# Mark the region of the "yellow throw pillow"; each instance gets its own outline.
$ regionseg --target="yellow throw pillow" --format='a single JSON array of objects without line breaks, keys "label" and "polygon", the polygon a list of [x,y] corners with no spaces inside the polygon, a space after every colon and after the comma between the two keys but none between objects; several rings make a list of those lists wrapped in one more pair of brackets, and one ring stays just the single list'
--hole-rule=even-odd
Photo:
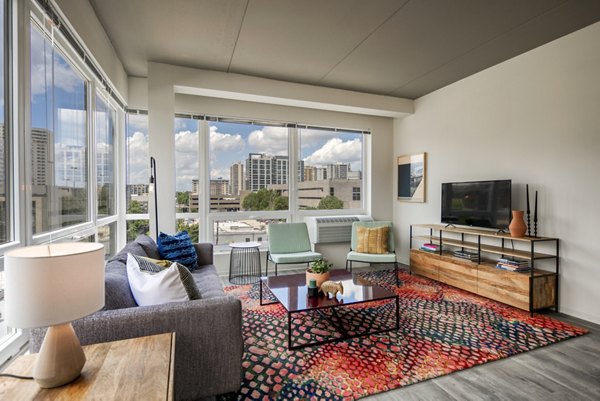
[{"label": "yellow throw pillow", "polygon": [[148,257],[142,257],[144,256],[140,257],[148,261],[157,265],[165,268],[169,268],[172,264],[174,262],[167,260],[161,260],[155,259]]},{"label": "yellow throw pillow", "polygon": [[363,226],[357,226],[357,243],[356,252],[374,254],[383,254],[388,253],[389,226],[386,226],[371,228]]}]

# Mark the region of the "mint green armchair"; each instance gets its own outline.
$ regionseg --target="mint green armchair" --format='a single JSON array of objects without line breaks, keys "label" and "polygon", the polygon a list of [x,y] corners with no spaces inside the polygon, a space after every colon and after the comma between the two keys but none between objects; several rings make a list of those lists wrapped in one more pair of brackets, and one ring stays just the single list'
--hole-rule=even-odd
[{"label": "mint green armchair", "polygon": [[[351,239],[351,249],[346,258],[346,270],[352,271],[352,263],[355,262],[369,263],[369,265],[381,263],[394,264],[395,272],[396,285],[399,286],[398,270],[399,266],[396,259],[394,235],[392,224],[390,221],[375,221],[373,222],[354,222],[352,226]],[[357,227],[360,226],[371,228],[383,227],[385,226],[389,227],[388,244],[388,253],[382,254],[374,254],[357,252],[356,250],[358,241],[357,236]]]},{"label": "mint green armchair", "polygon": [[268,247],[265,270],[268,277],[268,267],[269,261],[275,264],[275,275],[277,275],[277,270],[278,264],[292,264],[307,263],[307,265],[311,262],[322,258],[322,254],[312,251],[307,228],[306,223],[273,223],[268,225],[267,231],[268,233]]}]

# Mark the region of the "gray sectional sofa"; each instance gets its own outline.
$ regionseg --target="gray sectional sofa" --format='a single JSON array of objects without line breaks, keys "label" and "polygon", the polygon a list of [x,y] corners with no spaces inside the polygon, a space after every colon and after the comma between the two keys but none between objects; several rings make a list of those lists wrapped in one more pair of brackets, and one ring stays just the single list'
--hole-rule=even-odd
[{"label": "gray sectional sofa", "polygon": [[[197,400],[204,397],[236,391],[240,388],[242,369],[241,364],[243,349],[241,325],[241,303],[238,298],[226,295],[220,278],[213,263],[212,244],[194,244],[198,257],[198,268],[192,272],[203,299],[184,302],[178,302],[149,306],[137,306],[129,288],[126,269],[127,253],[159,259],[156,243],[148,236],[139,236],[108,262],[105,269],[105,307],[96,313],[73,322],[73,326],[82,344],[90,344],[170,332],[176,332],[174,388],[176,400]],[[45,329],[33,329],[31,333],[30,349],[33,353],[38,351],[45,334]]]}]

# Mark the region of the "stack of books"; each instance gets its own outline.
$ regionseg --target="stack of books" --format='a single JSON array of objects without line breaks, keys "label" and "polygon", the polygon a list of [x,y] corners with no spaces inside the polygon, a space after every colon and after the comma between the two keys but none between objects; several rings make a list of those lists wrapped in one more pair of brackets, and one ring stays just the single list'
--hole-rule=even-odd
[{"label": "stack of books", "polygon": [[497,262],[496,267],[501,269],[518,272],[528,271],[531,269],[528,261],[521,261],[512,259],[500,258]]},{"label": "stack of books", "polygon": [[441,249],[441,246],[436,244],[430,243],[424,243],[420,248],[421,250],[429,252],[437,252],[439,253]]},{"label": "stack of books", "polygon": [[478,255],[477,253],[470,252],[457,250],[455,251],[454,252],[454,256],[459,258],[468,260],[473,261],[477,261],[479,260]]}]

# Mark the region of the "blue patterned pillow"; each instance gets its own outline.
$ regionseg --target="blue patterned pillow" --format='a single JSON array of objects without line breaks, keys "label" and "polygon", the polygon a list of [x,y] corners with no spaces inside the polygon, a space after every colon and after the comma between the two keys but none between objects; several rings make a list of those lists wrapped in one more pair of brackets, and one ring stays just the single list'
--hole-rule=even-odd
[{"label": "blue patterned pillow", "polygon": [[157,242],[158,246],[158,250],[162,259],[166,259],[175,262],[177,262],[191,269],[195,268],[197,264],[197,255],[191,239],[187,231],[182,231],[174,235],[169,235],[162,232],[160,234]]}]

